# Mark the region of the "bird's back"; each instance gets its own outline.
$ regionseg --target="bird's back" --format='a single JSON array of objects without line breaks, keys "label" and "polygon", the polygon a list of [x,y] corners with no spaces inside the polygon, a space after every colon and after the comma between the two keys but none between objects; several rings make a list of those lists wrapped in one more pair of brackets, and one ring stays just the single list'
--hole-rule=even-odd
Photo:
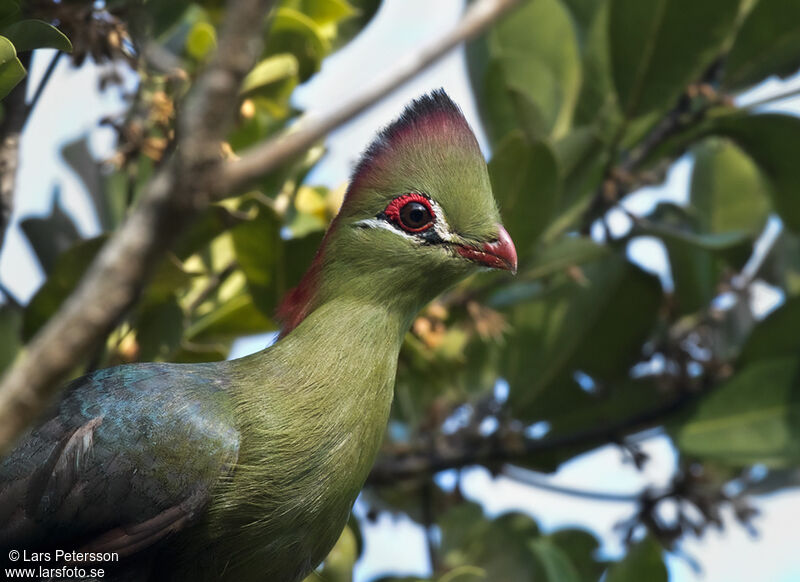
[{"label": "bird's back", "polygon": [[74,381],[43,423],[24,436],[12,453],[0,462],[0,547],[32,550],[55,549],[117,552],[121,558],[150,546],[192,520],[206,506],[212,489],[228,474],[238,455],[239,437],[229,396],[225,389],[227,368],[224,363],[195,365],[157,364],[128,365],[99,371]]}]

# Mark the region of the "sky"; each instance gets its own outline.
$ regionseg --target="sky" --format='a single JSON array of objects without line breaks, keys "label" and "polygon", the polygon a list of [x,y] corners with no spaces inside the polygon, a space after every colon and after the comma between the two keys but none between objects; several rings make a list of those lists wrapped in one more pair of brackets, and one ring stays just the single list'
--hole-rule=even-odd
[{"label": "sky", "polygon": [[[95,235],[99,228],[78,182],[59,155],[60,144],[88,133],[93,151],[101,158],[114,146],[111,130],[96,127],[98,118],[121,109],[120,97],[114,90],[101,94],[95,91],[98,70],[89,66],[74,71],[62,60],[28,127],[23,140],[17,198],[14,218],[47,213],[55,184],[61,184],[63,201],[84,235]],[[670,555],[668,562],[671,582],[800,582],[800,559],[796,554],[796,524],[800,522],[800,492],[793,490],[756,499],[761,514],[754,523],[759,535],[753,537],[728,516],[725,532],[710,531],[702,540],[687,539],[682,550],[698,562],[703,572],[694,571],[687,560]],[[372,24],[348,46],[325,61],[321,72],[296,92],[296,103],[308,111],[320,113],[385,71],[411,51],[453,26],[461,13],[463,0],[386,0]],[[537,519],[545,531],[574,526],[587,527],[603,540],[602,555],[617,559],[623,552],[616,524],[632,515],[634,504],[588,501],[533,488],[504,477],[492,478],[484,469],[470,469],[463,473],[463,487],[467,496],[482,503],[487,513],[494,516],[510,510],[523,510]],[[457,50],[328,138],[328,153],[310,177],[310,181],[335,186],[345,181],[353,165],[378,128],[391,121],[411,98],[443,86],[478,130],[477,114],[467,79],[463,51]],[[547,479],[554,484],[621,494],[637,493],[648,484],[666,483],[675,468],[676,454],[665,437],[656,435],[642,442],[651,459],[642,473],[624,461],[618,448],[609,445],[571,461]],[[423,530],[408,519],[383,514],[375,524],[365,524],[366,548],[356,570],[356,582],[365,582],[382,573],[425,575],[429,570]],[[0,281],[25,301],[43,281],[16,226],[11,227],[0,260]],[[645,212],[659,200],[685,201],[693,162],[687,157],[675,164],[663,186],[644,189],[626,200],[625,205],[635,213]],[[631,257],[670,284],[663,248],[657,242],[644,240],[630,250]],[[800,85],[800,77],[784,81],[770,81],[743,98],[743,104]],[[263,347],[264,337],[238,341],[234,351],[239,356]],[[779,301],[774,292],[764,287],[759,308],[766,311]],[[773,105],[772,109],[800,114],[800,99]],[[50,57],[45,51],[36,57],[31,75],[40,76]],[[612,217],[612,228],[626,229],[624,214]],[[438,476],[443,487],[453,482],[452,472]],[[363,515],[364,505],[359,503],[355,510]],[[486,140],[478,133],[485,152]]]}]

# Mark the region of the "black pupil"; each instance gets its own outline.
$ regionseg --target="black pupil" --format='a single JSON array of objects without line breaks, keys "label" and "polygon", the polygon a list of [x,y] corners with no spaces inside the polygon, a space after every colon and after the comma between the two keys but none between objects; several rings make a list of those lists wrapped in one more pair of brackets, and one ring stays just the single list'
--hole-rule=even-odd
[{"label": "black pupil", "polygon": [[401,209],[400,217],[403,223],[407,226],[413,228],[418,228],[428,223],[430,219],[430,214],[427,208],[422,204],[418,202],[410,202]]}]

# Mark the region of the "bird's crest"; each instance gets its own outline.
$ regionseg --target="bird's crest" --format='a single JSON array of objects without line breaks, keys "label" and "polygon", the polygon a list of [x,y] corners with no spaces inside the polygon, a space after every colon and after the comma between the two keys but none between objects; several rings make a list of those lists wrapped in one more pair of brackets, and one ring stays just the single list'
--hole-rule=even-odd
[{"label": "bird's crest", "polygon": [[412,145],[422,140],[442,138],[446,140],[457,140],[465,142],[467,146],[480,150],[474,135],[460,108],[446,93],[443,89],[437,89],[412,101],[397,119],[380,131],[369,147],[365,151],[353,172],[348,193],[356,190],[355,186],[378,162],[384,154],[389,153],[408,142]]}]

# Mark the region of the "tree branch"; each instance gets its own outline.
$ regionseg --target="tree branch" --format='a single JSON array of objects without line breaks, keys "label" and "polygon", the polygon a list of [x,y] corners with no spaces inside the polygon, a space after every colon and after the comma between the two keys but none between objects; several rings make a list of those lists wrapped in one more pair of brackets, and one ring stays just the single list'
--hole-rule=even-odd
[{"label": "tree branch", "polygon": [[382,454],[374,466],[366,483],[376,486],[396,484],[400,481],[424,478],[447,469],[456,469],[472,465],[493,465],[521,460],[540,454],[556,451],[620,441],[624,436],[647,428],[655,423],[660,422],[689,404],[697,395],[685,393],[660,406],[605,426],[592,427],[585,430],[544,439],[533,439],[525,437],[523,433],[513,434],[514,438],[502,438],[486,439],[483,448],[471,441],[459,446],[452,443],[452,439],[445,445],[439,445],[435,451],[426,446],[396,454]]},{"label": "tree branch", "polygon": [[182,115],[179,119],[179,144],[174,155],[151,182],[140,204],[101,252],[78,288],[59,311],[30,343],[23,358],[17,361],[0,383],[0,452],[7,450],[14,440],[38,415],[58,389],[59,384],[78,361],[93,349],[136,299],[156,262],[195,213],[211,201],[210,177],[221,164],[220,144],[231,127],[241,82],[254,63],[260,51],[263,21],[272,0],[236,0],[231,2],[220,34],[217,52],[189,95]]},{"label": "tree branch", "polygon": [[309,116],[301,120],[286,133],[244,152],[239,160],[228,163],[223,169],[216,190],[221,193],[230,193],[239,190],[257,178],[271,171],[289,159],[308,149],[318,140],[333,130],[356,116],[431,65],[461,43],[476,36],[520,2],[520,0],[476,0],[469,8],[457,26],[439,39],[408,58],[393,65],[391,72],[335,109],[331,113],[319,118]]},{"label": "tree branch", "polygon": [[[689,85],[674,105],[650,130],[637,144],[623,153],[623,158],[619,159],[617,148],[627,130],[627,125],[630,120],[626,119],[619,128],[614,140],[614,146],[604,171],[604,177],[592,196],[590,203],[584,212],[580,229],[583,234],[588,234],[594,221],[602,216],[624,196],[652,180],[634,179],[634,173],[667,143],[689,129],[696,128],[713,106],[729,103],[729,98],[716,92],[713,87],[718,83],[724,64],[724,59],[720,56],[708,66],[696,84]],[[683,147],[671,152],[668,157],[672,161],[683,154],[688,141]],[[704,96],[706,102],[699,108],[693,101],[698,94]]]}]

